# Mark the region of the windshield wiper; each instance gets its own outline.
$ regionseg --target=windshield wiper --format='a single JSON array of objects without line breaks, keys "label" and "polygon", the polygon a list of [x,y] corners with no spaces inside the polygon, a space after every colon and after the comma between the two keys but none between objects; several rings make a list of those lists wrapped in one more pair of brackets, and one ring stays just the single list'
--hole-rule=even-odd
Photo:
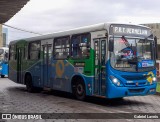
[{"label": "windshield wiper", "polygon": [[123,36],[121,37],[124,42],[124,43],[126,46],[127,47],[131,47],[131,46],[128,41],[125,37],[126,36]]},{"label": "windshield wiper", "polygon": [[[128,59],[128,63],[131,64],[135,64],[136,66],[136,70],[138,70],[138,58],[136,54],[134,55],[133,53],[134,57],[130,59]],[[128,41],[125,37],[126,36],[123,36],[121,37],[124,42],[124,45],[125,43],[126,47],[129,47],[133,52],[134,54],[134,50],[131,43],[130,45]]]}]

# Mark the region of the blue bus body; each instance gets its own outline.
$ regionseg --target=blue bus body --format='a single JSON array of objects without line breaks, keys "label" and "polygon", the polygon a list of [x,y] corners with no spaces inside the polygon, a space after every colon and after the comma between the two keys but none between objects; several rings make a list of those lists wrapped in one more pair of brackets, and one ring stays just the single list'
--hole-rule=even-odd
[{"label": "blue bus body", "polygon": [[[105,26],[105,30],[101,29],[104,25],[103,23],[99,26],[91,27],[87,27],[83,29],[72,30],[68,32],[63,32],[56,34],[34,38],[10,42],[9,73],[9,78],[15,82],[21,84],[25,84],[30,91],[33,87],[46,88],[68,92],[78,94],[78,99],[82,99],[84,97],[80,95],[94,96],[106,98],[121,98],[131,96],[138,96],[154,94],[156,93],[156,88],[157,82],[156,77],[155,56],[155,52],[150,50],[155,48],[154,42],[153,35],[149,38],[151,33],[149,28],[135,25],[114,25]],[[83,33],[87,31],[91,37],[90,40],[89,57],[85,58],[73,58],[73,54],[78,53],[74,51],[75,46],[86,46],[87,50],[87,44],[76,44],[73,40],[78,36],[82,38],[87,33]],[[68,47],[68,55],[65,59],[59,58],[55,59],[57,54],[56,49],[60,48],[61,43],[55,43],[59,38],[63,38],[62,41],[67,35],[70,41],[68,42],[70,46],[67,47],[63,46],[61,50]],[[110,49],[112,40],[115,43],[114,50]],[[131,46],[127,46],[126,40],[131,43]],[[108,30],[113,30],[114,33],[111,32],[106,31],[106,26]],[[121,35],[127,34],[126,39]],[[143,45],[146,50],[141,51]],[[33,53],[31,50],[33,45],[37,45],[33,47]],[[83,43],[88,42],[85,38]],[[122,32],[124,30],[128,30],[128,31]],[[124,26],[122,30],[121,26]],[[107,35],[108,32],[111,35]],[[121,50],[120,47],[124,47]],[[116,52],[116,49],[120,50]],[[64,55],[67,53],[65,51]],[[131,31],[129,31],[131,27]],[[14,55],[16,52],[16,56]],[[103,31],[96,31],[101,30]]]},{"label": "blue bus body", "polygon": [[6,62],[1,62],[0,65],[1,69],[0,67],[0,74],[3,79],[4,76],[8,76],[8,63]]},{"label": "blue bus body", "polygon": [[[147,80],[151,77],[156,77],[156,69],[153,70],[148,72],[141,72],[137,73],[131,72],[126,72],[118,71],[112,68],[109,63],[107,63],[108,71],[107,69],[108,75],[106,78],[107,80],[107,84],[105,84],[109,87],[107,87],[108,91],[106,95],[106,97],[111,98],[119,97],[118,98],[129,96],[140,96],[144,95],[155,94],[156,92],[156,88],[157,82],[154,82]],[[110,75],[114,76],[119,79],[122,84],[122,86],[118,87],[113,84],[111,80],[108,76],[110,76]],[[150,76],[150,74],[153,74],[153,76]],[[130,81],[130,83],[127,83],[127,81]]]},{"label": "blue bus body", "polygon": [[[94,96],[108,98],[119,98],[133,96],[139,96],[155,94],[156,92],[156,88],[157,82],[153,82],[151,83],[148,79],[148,78],[157,76],[156,75],[156,69],[153,70],[148,72],[138,72],[140,73],[126,72],[118,71],[112,68],[110,65],[109,60],[106,64],[107,69],[106,70],[106,74],[105,78],[106,78],[105,82],[106,90],[105,92],[99,91],[99,95],[95,95],[94,92],[95,88],[94,87],[94,77],[90,77],[82,74],[80,73],[75,73],[75,67],[71,64],[67,64],[69,62],[65,60],[63,60],[64,68],[63,66],[64,70],[62,77],[63,78],[58,78],[55,67],[55,64],[57,64],[57,60],[50,60],[51,64],[48,69],[49,70],[44,70],[44,66],[45,67],[41,61],[37,63],[31,67],[26,71],[22,73],[22,76],[25,76],[26,72],[32,74],[32,77],[33,85],[40,88],[44,88],[45,87],[53,89],[72,93],[71,81],[74,76],[79,76],[83,78],[85,84],[86,94],[88,96]],[[118,78],[122,84],[122,86],[116,86],[111,80],[109,76],[111,75],[114,76]],[[17,82],[17,77],[16,72],[15,72],[11,70],[10,73],[15,73],[9,78]],[[23,80],[17,83],[25,84],[25,80]],[[127,83],[127,81],[132,81],[132,83]],[[59,66],[62,68],[62,65]],[[152,76],[149,75],[152,74]]]},{"label": "blue bus body", "polygon": [[2,78],[6,76],[8,76],[8,54],[9,48],[5,47],[0,47],[0,74]]}]

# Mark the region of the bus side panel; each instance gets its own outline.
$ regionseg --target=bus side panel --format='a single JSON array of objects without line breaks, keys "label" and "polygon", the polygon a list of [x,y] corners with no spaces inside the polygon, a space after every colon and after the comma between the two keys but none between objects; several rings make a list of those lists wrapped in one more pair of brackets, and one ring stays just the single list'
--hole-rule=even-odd
[{"label": "bus side panel", "polygon": [[83,77],[85,84],[86,88],[85,86],[86,91],[86,95],[91,96],[93,95],[93,87],[94,77],[90,76],[92,77],[88,76],[83,76]]},{"label": "bus side panel", "polygon": [[24,75],[24,79],[27,72],[28,73],[30,74],[32,78],[33,86],[38,87],[43,87],[43,84],[41,78],[41,61],[36,62],[34,61],[28,61],[28,66],[29,68],[25,71]]},{"label": "bus side panel", "polygon": [[3,62],[2,67],[1,75],[7,75],[8,77],[8,63],[4,63]]},{"label": "bus side panel", "polygon": [[[92,93],[92,87],[93,77],[88,76],[81,74],[83,73],[78,72],[78,71],[77,67],[74,67],[71,63],[66,60],[53,60],[52,65],[51,72],[50,70],[51,75],[50,79],[52,83],[52,88],[56,90],[59,90],[68,92],[72,92],[71,83],[71,79],[72,81],[73,76],[77,75],[82,77],[84,81],[86,88],[86,95],[91,95]],[[88,83],[91,86],[89,87],[88,88]]]},{"label": "bus side panel", "polygon": [[15,82],[17,82],[17,65],[16,61],[9,61],[9,79]]},{"label": "bus side panel", "polygon": [[71,92],[71,79],[74,74],[75,74],[74,71],[74,67],[66,60],[53,60],[51,67],[51,72],[50,70],[51,75],[50,76],[51,84],[53,89],[58,90],[64,91]]}]

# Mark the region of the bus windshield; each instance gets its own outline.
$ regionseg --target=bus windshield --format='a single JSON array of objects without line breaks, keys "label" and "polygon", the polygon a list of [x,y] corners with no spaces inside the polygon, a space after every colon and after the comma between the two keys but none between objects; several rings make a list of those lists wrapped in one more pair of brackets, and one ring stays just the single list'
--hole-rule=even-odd
[{"label": "bus windshield", "polygon": [[0,61],[2,62],[3,61],[7,62],[8,60],[8,50],[6,49],[0,49]]},{"label": "bus windshield", "polygon": [[148,71],[154,69],[155,66],[153,48],[153,40],[146,39],[128,38],[121,36],[123,37],[120,37],[114,38],[114,50],[115,51],[111,52],[111,66],[116,69],[118,70],[125,71],[137,72],[138,71]]}]

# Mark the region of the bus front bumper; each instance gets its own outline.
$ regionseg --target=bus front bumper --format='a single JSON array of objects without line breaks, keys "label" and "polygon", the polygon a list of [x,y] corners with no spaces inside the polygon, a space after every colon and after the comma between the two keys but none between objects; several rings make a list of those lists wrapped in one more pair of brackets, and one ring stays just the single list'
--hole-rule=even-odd
[{"label": "bus front bumper", "polygon": [[130,96],[139,96],[148,95],[155,94],[156,92],[156,86],[157,84],[155,83],[151,85],[147,85],[142,87],[143,86],[131,87],[118,87],[113,84],[109,84],[112,86],[110,87],[108,87],[108,92],[107,90],[108,95],[107,93],[107,98],[120,98]]}]

